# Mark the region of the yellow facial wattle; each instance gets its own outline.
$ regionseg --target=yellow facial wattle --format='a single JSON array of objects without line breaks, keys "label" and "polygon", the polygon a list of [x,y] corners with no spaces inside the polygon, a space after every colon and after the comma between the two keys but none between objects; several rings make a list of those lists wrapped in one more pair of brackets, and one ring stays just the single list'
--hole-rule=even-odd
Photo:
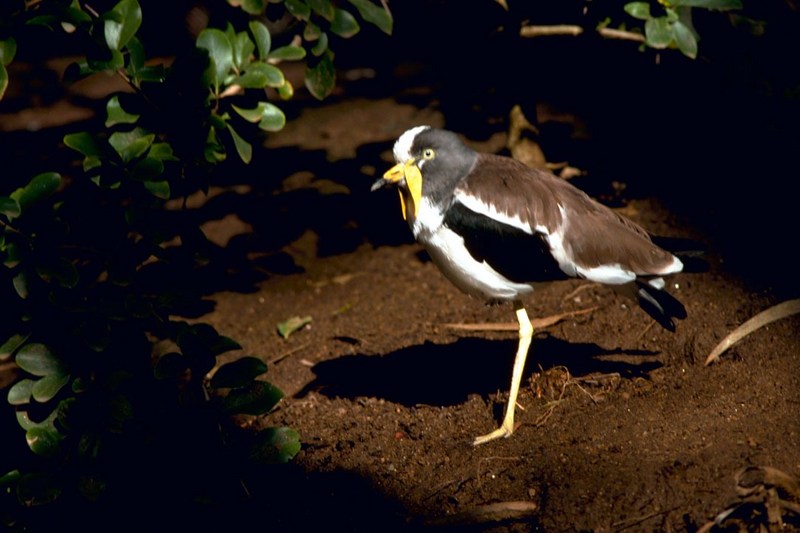
[{"label": "yellow facial wattle", "polygon": [[408,221],[408,208],[415,218],[419,209],[422,191],[422,178],[421,173],[414,158],[403,163],[399,163],[390,169],[383,175],[383,179],[389,182],[396,183],[405,180],[405,188],[401,187],[399,190],[402,210],[404,219]]}]

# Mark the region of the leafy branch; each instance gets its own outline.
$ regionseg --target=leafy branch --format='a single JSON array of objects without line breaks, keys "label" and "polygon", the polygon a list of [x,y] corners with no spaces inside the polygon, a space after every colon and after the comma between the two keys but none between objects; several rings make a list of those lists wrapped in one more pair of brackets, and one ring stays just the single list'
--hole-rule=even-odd
[{"label": "leafy branch", "polygon": [[[111,463],[119,448],[119,440],[159,442],[151,433],[166,429],[182,416],[216,427],[223,442],[231,428],[231,414],[268,415],[283,393],[263,378],[268,366],[257,357],[245,356],[223,365],[219,359],[242,347],[207,324],[182,321],[182,313],[197,296],[196,288],[167,281],[185,279],[204,267],[210,245],[192,217],[184,216],[167,202],[207,188],[217,166],[233,151],[244,164],[254,157],[250,138],[256,133],[282,130],[287,120],[278,103],[293,97],[294,89],[279,66],[284,62],[307,60],[306,85],[317,99],[329,94],[335,83],[331,37],[351,38],[360,28],[355,15],[327,0],[286,0],[277,3],[304,28],[289,43],[277,47],[267,26],[254,18],[241,27],[207,28],[198,35],[195,49],[168,65],[150,60],[138,35],[145,15],[138,0],[121,0],[104,12],[78,0],[37,0],[2,5],[0,16],[0,99],[9,85],[7,66],[17,57],[17,32],[46,29],[45,36],[61,31],[81,43],[85,54],[64,73],[67,83],[104,72],[120,76],[132,89],[106,98],[102,129],[70,132],[62,138],[64,146],[80,156],[80,166],[61,173],[45,171],[10,192],[0,190],[0,299],[17,313],[0,323],[0,364],[17,368],[19,376],[8,389],[6,397],[33,457],[20,458],[19,466],[0,476],[0,524],[16,521],[13,509],[56,501],[64,492],[77,492],[94,500],[115,475],[101,466]],[[299,437],[292,428],[270,428],[259,436],[256,455],[268,462],[288,462],[300,448]],[[363,0],[349,1],[361,19],[391,33],[391,18],[385,5]],[[267,2],[255,0],[229,1],[251,14],[263,14]],[[6,183],[25,182],[15,167]]]},{"label": "leafy branch", "polygon": [[[596,32],[604,38],[627,40],[640,43],[655,49],[664,49],[669,48],[678,49],[686,56],[693,59],[697,57],[699,36],[692,23],[692,9],[697,8],[718,11],[728,11],[742,9],[742,0],[659,0],[655,6],[645,1],[628,2],[624,7],[625,13],[638,20],[644,21],[644,32],[608,27],[609,18],[595,28]],[[520,37],[531,38],[561,35],[579,36],[586,30],[578,25],[552,25],[548,26],[526,25],[520,29]]]}]

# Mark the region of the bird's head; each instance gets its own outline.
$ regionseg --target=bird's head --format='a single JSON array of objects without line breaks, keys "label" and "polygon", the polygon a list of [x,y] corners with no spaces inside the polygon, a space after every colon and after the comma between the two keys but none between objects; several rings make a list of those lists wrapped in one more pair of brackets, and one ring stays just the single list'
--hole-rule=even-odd
[{"label": "bird's head", "polygon": [[472,166],[476,153],[466,147],[454,133],[425,126],[417,126],[404,132],[394,144],[393,153],[396,164],[371,186],[372,192],[388,185],[397,185],[400,190],[401,205],[404,218],[408,219],[410,213],[415,218],[418,212],[424,188],[426,194],[436,198],[442,190],[451,190],[457,180],[464,176]]}]

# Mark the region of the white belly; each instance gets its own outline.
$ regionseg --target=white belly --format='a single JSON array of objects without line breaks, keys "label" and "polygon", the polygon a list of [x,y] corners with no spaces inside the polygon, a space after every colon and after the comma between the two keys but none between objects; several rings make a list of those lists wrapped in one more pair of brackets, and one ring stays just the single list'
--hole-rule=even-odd
[{"label": "white belly", "polygon": [[444,226],[440,226],[435,232],[428,234],[421,233],[418,237],[419,242],[424,245],[433,261],[448,279],[462,291],[472,296],[492,301],[517,299],[522,295],[531,293],[534,289],[530,284],[518,283],[509,280],[497,272],[484,262],[477,262],[465,247],[463,238]]}]

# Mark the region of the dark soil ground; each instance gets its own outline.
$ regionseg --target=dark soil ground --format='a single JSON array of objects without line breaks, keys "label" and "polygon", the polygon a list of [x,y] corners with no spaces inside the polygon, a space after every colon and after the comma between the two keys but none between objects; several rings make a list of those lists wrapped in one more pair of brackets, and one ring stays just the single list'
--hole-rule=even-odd
[{"label": "dark soil ground", "polygon": [[[356,99],[307,111],[267,145],[297,151],[296,172],[284,181],[284,193],[302,200],[299,216],[309,224],[283,251],[298,273],[272,274],[251,293],[227,292],[215,294],[216,310],[206,317],[221,331],[241,341],[246,351],[272,362],[268,378],[287,393],[278,410],[254,426],[284,424],[299,430],[303,445],[285,482],[296,490],[278,500],[280,527],[288,530],[335,529],[371,531],[454,523],[483,529],[482,506],[500,502],[530,502],[537,507],[532,516],[500,523],[514,531],[697,531],[735,498],[735,474],[744,467],[758,465],[799,472],[800,345],[797,318],[774,323],[737,344],[717,365],[703,366],[709,351],[734,327],[771,304],[769,294],[748,289],[712,250],[707,273],[675,275],[668,286],[685,304],[689,314],[674,334],[664,331],[643,312],[607,288],[576,281],[553,284],[525,301],[532,318],[592,309],[536,332],[517,412],[518,429],[511,438],[474,448],[471,439],[496,427],[501,417],[516,345],[516,332],[456,331],[449,324],[515,323],[511,305],[487,306],[460,293],[444,279],[404,228],[395,193],[367,193],[336,184],[343,182],[366,189],[382,168],[369,159],[358,175],[342,178],[339,174],[365,146],[376,147],[386,169],[392,140],[408,127],[421,123],[444,124],[444,118],[432,109],[399,104],[389,99]],[[697,233],[652,199],[625,200],[624,212],[657,234],[696,237]],[[285,340],[278,336],[275,325],[294,316],[311,316],[313,323]],[[209,228],[222,243],[231,227],[247,232],[259,224],[257,217],[236,227],[230,218]],[[370,239],[384,230],[404,243],[377,244]],[[504,140],[501,134],[475,147],[501,150]],[[346,253],[329,251],[362,235],[362,242]],[[342,210],[360,210],[357,224]],[[328,165],[308,163],[323,153]]]},{"label": "dark soil ground", "polygon": [[[263,515],[264,531],[383,531],[461,526],[474,530],[547,531],[697,531],[735,500],[735,474],[747,466],[769,466],[794,475],[800,474],[800,342],[797,317],[777,321],[739,342],[714,365],[704,366],[706,355],[733,328],[786,295],[779,278],[760,277],[765,269],[743,267],[737,256],[735,216],[713,220],[700,216],[717,212],[707,193],[691,190],[689,178],[673,183],[625,188],[608,161],[583,166],[580,151],[595,142],[595,154],[615,144],[599,127],[592,138],[575,115],[540,106],[539,122],[557,125],[573,142],[554,152],[589,172],[577,183],[657,234],[697,238],[709,244],[708,272],[674,275],[668,289],[685,303],[689,315],[673,334],[660,329],[646,314],[609,289],[579,281],[557,283],[535,293],[524,303],[534,319],[589,309],[536,332],[517,410],[518,428],[512,437],[473,448],[472,439],[497,427],[504,406],[516,343],[516,333],[453,329],[450,324],[515,323],[510,305],[487,306],[458,292],[438,272],[404,226],[395,192],[368,193],[370,183],[389,166],[391,144],[406,128],[423,123],[453,127],[466,120],[448,115],[437,94],[407,83],[399,93],[365,97],[345,91],[292,115],[285,131],[269,136],[251,174],[209,195],[206,234],[232,254],[248,258],[234,289],[214,293],[215,310],[203,318],[244,346],[243,352],[271,362],[267,378],[287,394],[275,412],[263,419],[242,419],[244,427],[287,425],[299,431],[304,446],[291,465],[253,474],[244,481]],[[490,133],[465,137],[477,149],[504,151],[504,124],[494,124]],[[276,333],[277,324],[295,316],[312,318],[311,324],[284,340]],[[659,202],[653,192],[675,187],[685,202]],[[526,517],[510,514],[508,502],[528,502]],[[502,522],[488,522],[483,511],[497,503]],[[607,155],[625,164],[626,148],[618,146]],[[646,179],[649,166],[624,173]],[[758,518],[744,513],[754,529]],[[258,179],[270,171],[269,183]]]}]

